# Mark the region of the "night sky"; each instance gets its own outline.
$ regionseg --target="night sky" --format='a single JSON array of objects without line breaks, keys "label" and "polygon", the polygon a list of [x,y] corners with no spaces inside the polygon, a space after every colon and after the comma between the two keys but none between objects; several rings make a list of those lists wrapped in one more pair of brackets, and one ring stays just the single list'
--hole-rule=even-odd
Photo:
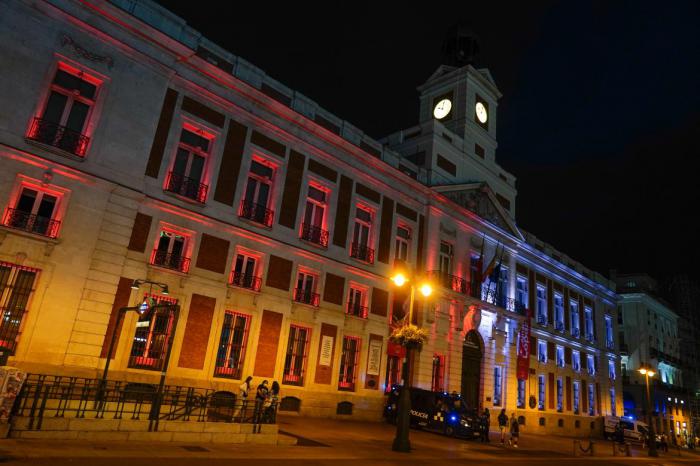
[{"label": "night sky", "polygon": [[280,8],[264,1],[243,9],[238,1],[223,6],[221,1],[160,2],[216,43],[263,69],[267,74],[318,102],[321,106],[377,138],[417,123],[417,88],[441,63],[441,45],[447,29],[457,21],[466,21],[479,37],[482,52],[476,66],[489,68],[503,95],[498,108],[498,163],[517,177],[517,224],[573,258],[606,276],[612,267],[621,272],[648,272],[661,281],[680,271],[696,274],[694,265],[700,262],[698,217],[700,136],[700,2],[461,2],[451,7],[443,2],[427,2],[421,7],[382,8],[378,3],[336,2],[323,9]]}]

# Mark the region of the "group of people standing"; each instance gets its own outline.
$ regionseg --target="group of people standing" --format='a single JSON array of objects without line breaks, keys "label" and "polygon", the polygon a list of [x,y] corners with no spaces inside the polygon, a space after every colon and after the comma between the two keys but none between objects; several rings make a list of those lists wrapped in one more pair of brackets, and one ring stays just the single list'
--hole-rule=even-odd
[{"label": "group of people standing", "polygon": [[[506,444],[506,432],[510,431],[510,437],[508,440],[508,445],[518,449],[519,429],[519,423],[514,412],[509,419],[504,408],[497,418],[499,427],[501,444]],[[481,443],[490,443],[489,435],[490,427],[490,413],[487,407],[479,417],[479,427]]]},{"label": "group of people standing", "polygon": [[[255,397],[255,408],[253,412],[253,422],[259,423],[270,422],[274,422],[274,416],[279,399],[280,387],[278,381],[273,381],[269,388],[267,380],[263,380],[256,388]],[[237,410],[233,417],[237,417],[241,410],[243,410],[244,416],[248,405],[250,395],[252,376],[248,376],[245,380],[239,387],[239,397],[241,402],[237,404]]]}]

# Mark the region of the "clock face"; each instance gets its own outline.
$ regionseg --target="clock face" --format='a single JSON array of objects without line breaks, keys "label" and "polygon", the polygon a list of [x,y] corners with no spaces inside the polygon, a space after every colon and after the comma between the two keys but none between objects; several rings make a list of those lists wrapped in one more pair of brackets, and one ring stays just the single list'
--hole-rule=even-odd
[{"label": "clock face", "polygon": [[486,109],[486,108],[482,102],[477,102],[475,108],[476,115],[479,122],[483,124],[487,122],[488,117],[488,113]]},{"label": "clock face", "polygon": [[450,113],[452,105],[451,101],[448,99],[442,99],[435,105],[433,113],[435,118],[439,120],[442,119]]}]

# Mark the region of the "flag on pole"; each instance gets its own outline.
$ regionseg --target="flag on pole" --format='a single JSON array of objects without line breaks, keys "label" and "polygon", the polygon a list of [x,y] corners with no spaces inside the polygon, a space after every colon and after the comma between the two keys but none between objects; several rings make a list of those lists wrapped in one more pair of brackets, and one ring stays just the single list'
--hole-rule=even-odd
[{"label": "flag on pole", "polygon": [[482,277],[486,278],[486,277],[490,278],[497,264],[498,250],[498,245],[497,245],[495,253],[484,272],[483,271]]}]

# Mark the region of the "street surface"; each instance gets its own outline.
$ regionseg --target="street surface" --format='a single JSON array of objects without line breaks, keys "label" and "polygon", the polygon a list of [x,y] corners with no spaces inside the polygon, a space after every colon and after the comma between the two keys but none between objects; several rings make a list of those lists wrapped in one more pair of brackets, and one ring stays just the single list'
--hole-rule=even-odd
[{"label": "street surface", "polygon": [[165,464],[169,466],[200,465],[215,466],[222,465],[311,465],[315,466],[328,465],[345,466],[402,465],[501,464],[505,462],[520,465],[575,465],[595,462],[601,465],[649,464],[654,465],[700,465],[700,454],[682,449],[680,458],[677,452],[662,453],[659,458],[651,460],[637,446],[633,449],[631,458],[613,457],[611,443],[601,440],[596,445],[596,457],[573,457],[573,438],[535,436],[521,433],[520,449],[500,446],[497,432],[492,431],[490,444],[449,438],[426,432],[411,430],[412,453],[406,454],[390,451],[395,428],[387,424],[280,416],[280,431],[286,434],[287,442],[296,438],[297,445],[237,445],[176,443],[25,440],[5,439],[0,441],[0,464],[64,465],[137,466],[144,465]]}]

